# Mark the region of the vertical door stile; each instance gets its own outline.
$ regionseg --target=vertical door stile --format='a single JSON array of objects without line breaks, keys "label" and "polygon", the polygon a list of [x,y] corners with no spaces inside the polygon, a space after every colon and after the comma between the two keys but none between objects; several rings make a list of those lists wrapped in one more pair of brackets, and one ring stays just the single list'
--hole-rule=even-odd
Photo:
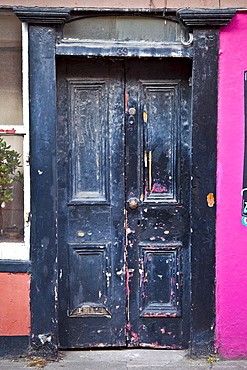
[{"label": "vertical door stile", "polygon": [[[126,118],[125,126],[126,138],[126,163],[125,167],[126,185],[126,206],[128,218],[126,233],[126,277],[127,291],[128,295],[127,300],[128,304],[127,309],[127,315],[128,319],[127,326],[127,343],[129,343],[130,338],[135,331],[135,322],[130,321],[131,309],[133,306],[132,302],[136,301],[137,297],[135,289],[132,289],[133,285],[132,283],[135,279],[135,288],[138,283],[138,272],[135,261],[138,259],[138,252],[136,248],[137,228],[137,220],[135,216],[137,215],[137,210],[129,208],[131,203],[138,205],[140,196],[138,187],[139,161],[139,153],[138,148],[139,136],[139,126],[138,122],[139,118],[139,109],[137,96],[138,92],[138,88],[135,80],[128,79],[130,65],[128,61],[125,61],[125,86],[127,99],[125,116]],[[129,217],[130,213],[132,217]]]},{"label": "vertical door stile", "polygon": [[128,257],[128,251],[127,247],[128,243],[128,234],[129,230],[128,217],[127,197],[126,193],[127,185],[127,180],[126,171],[128,166],[127,153],[127,135],[126,126],[128,110],[128,102],[129,96],[126,87],[126,68],[124,63],[124,182],[125,180],[124,187],[124,218],[125,216],[124,223],[124,236],[123,240],[124,246],[123,245],[124,251],[124,258],[125,284],[126,306],[126,324],[125,328],[126,342],[126,346],[128,342],[129,318],[129,309],[130,305],[129,298],[129,280]]}]

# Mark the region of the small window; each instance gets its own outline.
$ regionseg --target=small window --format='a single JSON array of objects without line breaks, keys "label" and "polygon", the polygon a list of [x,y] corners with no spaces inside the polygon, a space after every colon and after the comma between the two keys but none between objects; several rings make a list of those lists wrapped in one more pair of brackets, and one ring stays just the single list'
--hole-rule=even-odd
[{"label": "small window", "polygon": [[11,12],[2,11],[0,15],[0,156],[1,160],[0,185],[0,259],[28,259],[28,250],[27,245],[29,241],[29,230],[27,230],[27,224],[24,220],[25,216],[29,211],[29,196],[25,197],[24,188],[29,194],[29,167],[27,159],[29,150],[28,123],[28,113],[24,114],[24,111],[28,112],[28,104],[27,91],[25,91],[26,100],[26,107],[23,108],[23,95],[24,91],[23,86],[23,74],[27,74],[27,70],[24,71],[23,44],[23,34],[22,29],[26,30],[25,36],[27,41],[27,27],[22,26],[21,21]]},{"label": "small window", "polygon": [[0,228],[1,232],[0,239],[1,242],[11,242],[15,241],[22,242],[24,241],[24,219],[23,215],[24,209],[23,180],[23,136],[10,135],[5,137],[0,137],[0,156],[1,160],[0,185],[0,200],[1,204],[0,211]]},{"label": "small window", "polygon": [[80,19],[66,24],[64,28],[64,39],[75,39],[87,41],[92,40],[100,40],[124,42],[126,41],[151,42],[175,42],[179,40],[179,27],[178,23],[164,19],[132,16],[110,16],[108,17],[97,17]]},{"label": "small window", "polygon": [[22,125],[22,57],[21,50],[22,42],[21,21],[14,15],[0,15],[0,75],[0,125]]}]

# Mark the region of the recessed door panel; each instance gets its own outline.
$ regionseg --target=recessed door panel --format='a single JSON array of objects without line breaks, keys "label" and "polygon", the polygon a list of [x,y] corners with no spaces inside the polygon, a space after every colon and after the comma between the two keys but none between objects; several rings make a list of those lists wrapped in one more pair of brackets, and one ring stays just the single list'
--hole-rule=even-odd
[{"label": "recessed door panel", "polygon": [[176,186],[178,177],[178,166],[177,162],[179,145],[178,139],[179,95],[179,82],[166,80],[166,81],[141,82],[140,87],[142,95],[143,113],[143,128],[144,184],[144,200],[148,202],[152,201],[159,202],[171,201],[176,202],[178,198],[177,190]]},{"label": "recessed door panel", "polygon": [[107,163],[109,135],[107,109],[107,99],[108,93],[106,84],[104,80],[67,79],[70,104],[70,119],[71,159],[71,202],[80,202],[107,201],[107,178],[108,172],[106,169]]},{"label": "recessed door panel", "polygon": [[[91,243],[93,244],[85,243],[82,245],[68,245],[69,253],[69,306],[68,315],[71,317],[95,317],[104,316],[109,317],[111,316],[108,304],[110,294],[109,289],[109,268],[110,264],[109,245]],[[84,284],[80,284],[82,280]]]},{"label": "recessed door panel", "polygon": [[181,317],[181,245],[177,244],[171,244],[153,243],[153,245],[139,245],[140,249],[140,258],[141,262],[140,271],[141,274],[140,279],[140,317]]},{"label": "recessed door panel", "polygon": [[91,58],[70,58],[58,61],[58,123],[57,128],[59,283],[59,340],[61,348],[80,348],[108,346],[141,346],[171,348],[184,348],[188,345],[190,300],[189,292],[190,184],[190,89],[188,83],[190,75],[190,61],[174,59],[155,60]]}]

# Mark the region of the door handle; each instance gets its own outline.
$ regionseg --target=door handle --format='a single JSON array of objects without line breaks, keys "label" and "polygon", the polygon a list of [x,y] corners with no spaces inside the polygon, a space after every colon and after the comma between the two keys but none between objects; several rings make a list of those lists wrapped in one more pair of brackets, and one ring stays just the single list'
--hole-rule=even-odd
[{"label": "door handle", "polygon": [[129,198],[127,202],[128,202],[128,207],[132,210],[134,210],[138,208],[139,206],[139,200],[137,198],[133,197],[131,198]]}]

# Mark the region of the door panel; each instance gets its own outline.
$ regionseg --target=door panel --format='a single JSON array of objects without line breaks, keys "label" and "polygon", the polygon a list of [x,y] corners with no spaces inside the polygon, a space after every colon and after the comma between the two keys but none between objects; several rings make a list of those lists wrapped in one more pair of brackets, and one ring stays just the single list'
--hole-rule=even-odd
[{"label": "door panel", "polygon": [[60,327],[59,338],[60,346],[64,348],[98,346],[125,346],[125,294],[123,237],[124,211],[124,147],[123,138],[124,134],[123,103],[123,69],[121,64],[108,60],[103,61],[95,59],[89,61],[74,59],[66,61],[58,60],[58,127],[57,131],[58,181],[58,226],[59,260],[59,317]]},{"label": "door panel", "polygon": [[150,202],[163,203],[169,201],[177,202],[177,188],[176,188],[178,173],[178,166],[176,162],[178,146],[178,137],[177,133],[178,127],[178,118],[179,82],[166,81],[166,83],[158,81],[152,82],[141,82],[140,87],[142,95],[141,98],[145,120],[143,130],[143,134],[144,176],[144,200]]},{"label": "door panel", "polygon": [[71,197],[71,203],[91,203],[92,201],[101,202],[106,202],[109,191],[107,188],[107,181],[108,173],[106,169],[108,150],[109,134],[107,114],[107,101],[108,93],[107,85],[104,80],[93,79],[92,80],[71,79],[67,79],[70,105],[70,116],[71,122],[70,127],[71,137],[71,188],[72,192]]},{"label": "door panel", "polygon": [[[162,60],[150,62],[137,60],[126,61],[126,94],[128,101],[126,112],[126,155],[127,231],[126,241],[128,300],[127,312],[128,346],[143,346],[180,348],[185,346],[189,339],[189,254],[190,220],[189,208],[190,192],[190,93],[188,83],[189,74],[185,80],[186,68],[179,68],[179,61],[170,61]],[[139,208],[131,209],[128,203],[128,199],[137,199]],[[132,122],[129,117],[132,106],[136,109],[136,122]]]},{"label": "door panel", "polygon": [[190,303],[189,299],[190,175],[190,90],[188,84],[190,61],[176,59],[152,60],[131,59],[125,60],[97,58],[58,60],[58,123],[57,127],[58,191],[59,302],[60,348],[103,346],[117,346],[186,347],[189,339],[189,317]]}]

